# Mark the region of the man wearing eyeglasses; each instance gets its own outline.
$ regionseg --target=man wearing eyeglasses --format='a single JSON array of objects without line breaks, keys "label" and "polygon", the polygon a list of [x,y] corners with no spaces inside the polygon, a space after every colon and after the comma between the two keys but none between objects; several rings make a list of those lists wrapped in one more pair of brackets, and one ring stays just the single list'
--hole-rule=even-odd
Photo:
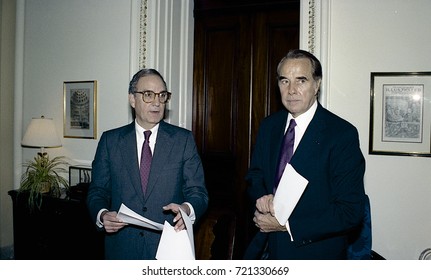
[{"label": "man wearing eyeglasses", "polygon": [[129,102],[135,113],[135,119],[131,124],[104,132],[100,139],[92,166],[92,178],[87,199],[87,204],[91,215],[98,227],[105,230],[105,258],[110,259],[155,259],[161,233],[141,227],[137,227],[124,223],[117,218],[117,211],[122,203],[135,212],[151,220],[162,224],[166,221],[171,221],[177,231],[186,228],[180,214],[179,208],[189,215],[192,222],[200,218],[208,207],[208,195],[205,185],[204,174],[200,158],[191,131],[163,122],[165,107],[171,95],[161,74],[153,69],[142,69],[134,75],[129,85]]}]

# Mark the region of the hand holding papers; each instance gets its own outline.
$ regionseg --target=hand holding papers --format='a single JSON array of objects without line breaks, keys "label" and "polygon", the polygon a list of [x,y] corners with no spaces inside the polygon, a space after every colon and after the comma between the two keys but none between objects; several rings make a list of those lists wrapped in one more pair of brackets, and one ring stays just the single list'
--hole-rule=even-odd
[{"label": "hand holding papers", "polygon": [[281,225],[286,225],[289,218],[292,212],[300,198],[306,187],[309,181],[303,177],[289,164],[287,164],[282,176],[279,184],[276,191],[273,202],[274,204],[275,217]]},{"label": "hand holding papers", "polygon": [[156,256],[156,259],[163,260],[195,260],[195,254],[193,230],[192,222],[186,213],[180,208],[180,213],[185,224],[186,230],[182,230],[178,232],[175,231],[174,227],[170,225],[166,220],[164,225],[160,224],[141,216],[123,204],[122,204],[118,212],[117,217],[125,223],[132,224],[151,229],[162,231],[162,235],[159,244]]},{"label": "hand holding papers", "polygon": [[120,208],[117,214],[117,218],[121,220],[125,223],[132,224],[140,226],[147,228],[158,230],[160,231],[163,230],[163,225],[150,220],[140,215],[133,211],[123,204],[121,204]]},{"label": "hand holding papers", "polygon": [[182,230],[178,232],[175,231],[173,226],[171,226],[166,220],[159,245],[156,256],[156,259],[161,260],[195,260],[195,251],[194,244],[193,227],[190,219],[186,213],[180,208],[181,215],[184,221],[187,230]]}]

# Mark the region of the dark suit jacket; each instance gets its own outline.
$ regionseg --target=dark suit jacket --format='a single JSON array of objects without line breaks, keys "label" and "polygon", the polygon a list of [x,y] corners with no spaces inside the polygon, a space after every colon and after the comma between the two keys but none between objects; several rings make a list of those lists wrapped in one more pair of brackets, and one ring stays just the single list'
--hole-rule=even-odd
[{"label": "dark suit jacket", "polygon": [[[363,180],[365,169],[365,161],[360,149],[357,130],[354,126],[324,108],[318,103],[318,108],[290,162],[296,171],[309,181],[308,185],[288,220],[294,240],[292,243],[288,232],[263,233],[259,232],[252,241],[244,258],[249,259],[258,258],[257,254],[268,240],[269,259],[346,259],[347,238],[349,231],[360,224],[364,214],[364,202],[365,196]],[[288,114],[285,110],[267,117],[262,123],[259,130],[249,170],[246,178],[249,184],[248,192],[253,203],[261,196],[272,193],[277,162]]]},{"label": "dark suit jacket", "polygon": [[[147,192],[144,198],[141,186],[136,142],[135,123],[105,132],[100,139],[92,166],[92,180],[88,194],[87,203],[91,215],[95,223],[98,212],[104,208],[113,211],[118,211],[122,203],[139,214],[156,222],[163,224],[166,219],[171,224],[174,216],[171,212],[163,212],[162,207],[170,203],[178,203],[189,202],[193,206],[197,219],[207,210],[208,198],[201,161],[191,131],[161,121],[159,126],[147,188]],[[154,259],[160,238],[161,233],[130,225],[113,234],[107,234],[105,238],[105,254],[107,259]]]}]

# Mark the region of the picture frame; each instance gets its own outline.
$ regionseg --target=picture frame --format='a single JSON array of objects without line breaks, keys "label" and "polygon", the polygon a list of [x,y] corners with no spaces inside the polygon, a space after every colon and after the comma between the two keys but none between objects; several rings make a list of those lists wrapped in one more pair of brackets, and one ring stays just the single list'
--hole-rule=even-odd
[{"label": "picture frame", "polygon": [[91,181],[92,177],[92,168],[83,166],[69,166],[69,189],[67,193],[69,199],[83,201],[85,201]]},{"label": "picture frame", "polygon": [[369,154],[384,155],[409,156],[416,156],[431,157],[431,72],[371,72],[370,99],[370,109]]},{"label": "picture frame", "polygon": [[63,108],[64,114],[64,138],[72,138],[95,139],[97,138],[97,80],[91,80],[89,81],[66,81],[63,86],[64,102]]},{"label": "picture frame", "polygon": [[69,166],[69,186],[72,187],[84,184],[90,184],[92,176],[91,172],[92,168],[91,167],[79,166]]}]

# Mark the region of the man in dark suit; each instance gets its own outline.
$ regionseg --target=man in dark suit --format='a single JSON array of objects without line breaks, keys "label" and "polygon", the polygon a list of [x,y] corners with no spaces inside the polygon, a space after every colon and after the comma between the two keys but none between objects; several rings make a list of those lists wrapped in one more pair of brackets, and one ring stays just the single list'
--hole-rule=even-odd
[{"label": "man in dark suit", "polygon": [[[313,54],[301,50],[292,50],[280,62],[277,69],[278,81],[282,102],[286,110],[279,111],[266,118],[261,124],[256,141],[249,170],[246,178],[249,184],[248,193],[256,207],[253,220],[259,230],[245,253],[245,259],[261,258],[263,252],[268,259],[346,259],[349,232],[360,224],[364,215],[364,206],[365,196],[363,180],[365,169],[365,161],[360,149],[357,129],[354,126],[322,107],[317,100],[322,74],[321,64]],[[280,224],[275,216],[273,200],[274,196],[274,188],[281,187],[276,181],[276,172],[282,147],[283,136],[291,119],[295,119],[293,154],[289,163],[298,173],[308,180],[308,184],[292,212],[286,224]]]},{"label": "man in dark suit", "polygon": [[[204,174],[201,161],[191,132],[187,130],[167,123],[163,121],[165,106],[171,95],[167,90],[166,84],[160,73],[153,69],[142,69],[134,75],[129,86],[129,102],[135,113],[135,120],[129,124],[103,133],[98,145],[95,157],[92,166],[92,181],[90,185],[87,202],[90,213],[96,224],[106,231],[105,242],[105,255],[107,259],[155,259],[161,232],[126,224],[115,217],[122,203],[135,212],[149,219],[162,224],[166,220],[175,224],[175,230],[181,230],[185,228],[179,209],[181,207],[190,217],[193,222],[199,219],[207,209],[208,203],[208,195],[205,185]],[[140,166],[150,165],[147,183],[141,182]],[[146,156],[140,154],[144,150],[143,143],[149,139],[150,154],[151,160],[146,160]],[[141,158],[145,161],[140,165]],[[147,136],[149,130],[151,134]]]}]

